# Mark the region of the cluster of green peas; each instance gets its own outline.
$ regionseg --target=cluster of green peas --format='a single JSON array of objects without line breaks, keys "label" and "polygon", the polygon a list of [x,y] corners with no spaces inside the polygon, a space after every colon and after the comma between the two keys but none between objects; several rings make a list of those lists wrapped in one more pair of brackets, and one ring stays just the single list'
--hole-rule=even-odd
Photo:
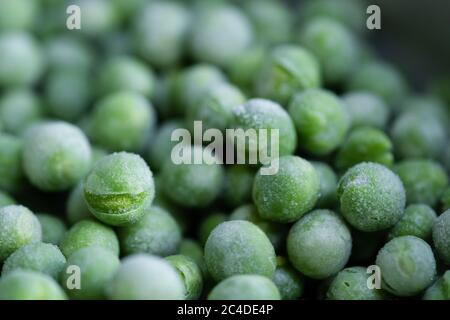
[{"label": "cluster of green peas", "polygon": [[[0,0],[0,247],[0,299],[298,299],[302,297],[334,299],[388,299],[407,297],[430,299],[450,299],[450,210],[450,188],[448,182],[450,155],[447,139],[450,116],[445,82],[436,86],[439,90],[413,95],[400,71],[380,59],[366,41],[365,9],[358,0],[308,0],[299,10],[299,22],[283,2],[272,0],[227,1],[217,0],[166,1],[156,0],[76,0],[83,13],[82,30],[64,31],[65,3],[46,0]],[[279,172],[265,176],[253,165],[174,164],[170,157],[174,144],[170,136],[177,127],[190,129],[194,120],[202,120],[205,128],[279,129]],[[24,195],[46,195],[65,204],[65,212],[33,213]],[[381,269],[381,289],[369,288],[367,266],[376,264]],[[206,152],[202,145],[191,146],[192,154]],[[73,266],[79,267],[79,287],[72,287],[77,281]]]}]

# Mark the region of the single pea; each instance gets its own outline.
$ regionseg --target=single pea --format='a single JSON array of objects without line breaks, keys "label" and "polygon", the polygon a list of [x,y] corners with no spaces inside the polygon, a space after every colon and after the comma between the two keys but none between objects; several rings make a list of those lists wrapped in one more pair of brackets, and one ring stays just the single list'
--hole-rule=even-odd
[{"label": "single pea", "polygon": [[432,236],[434,247],[438,255],[445,264],[450,265],[450,212],[448,209],[438,217],[435,222],[432,231]]},{"label": "single pea", "polygon": [[63,221],[58,217],[52,215],[46,214],[36,214],[41,226],[42,230],[42,242],[51,244],[58,245],[64,237],[67,229]]},{"label": "single pea", "polygon": [[88,124],[88,134],[93,142],[106,149],[113,151],[140,151],[148,141],[155,122],[155,113],[152,105],[145,97],[138,93],[127,91],[113,93],[102,98],[95,106]]},{"label": "single pea", "polygon": [[313,208],[319,196],[320,184],[319,177],[315,169],[308,161],[296,156],[284,156],[279,159],[279,168],[277,173],[273,175],[263,175],[260,170],[256,175],[253,187],[253,200],[258,210],[260,216],[264,219],[280,222],[291,222],[297,220],[304,214]]},{"label": "single pea", "polygon": [[450,271],[446,271],[435,283],[426,290],[424,294],[422,299],[425,300],[450,300],[450,290],[449,292],[450,284]]},{"label": "single pea", "polygon": [[28,126],[42,119],[43,111],[39,97],[34,93],[28,89],[13,89],[4,93],[0,99],[0,122],[3,125],[4,131],[14,134],[19,135],[23,133]]},{"label": "single pea", "polygon": [[394,170],[398,175],[402,181],[406,191],[407,203],[422,203],[432,206],[436,205],[448,184],[448,178],[446,172],[440,164],[432,160],[422,159],[413,159],[411,160],[405,160],[396,164]]},{"label": "single pea", "polygon": [[217,5],[209,5],[199,6],[193,19],[188,41],[191,53],[195,60],[212,63],[221,66],[227,66],[232,59],[249,47],[253,40],[253,34],[251,25],[246,16],[237,9],[231,5],[223,4]]},{"label": "single pea", "polygon": [[44,69],[43,55],[42,54],[41,49],[35,39],[29,33],[17,31],[17,32],[12,31],[10,32],[5,32],[0,35],[0,55],[2,58],[0,62],[0,85],[9,87],[16,86],[25,86],[34,84],[40,77]]},{"label": "single pea", "polygon": [[63,191],[75,185],[87,172],[91,164],[91,148],[88,140],[81,130],[75,126],[66,122],[54,121],[34,125],[27,131],[24,139],[23,156],[23,167],[26,175],[32,184],[43,191]]},{"label": "single pea", "polygon": [[14,205],[16,203],[14,199],[8,194],[0,190],[0,208],[6,206],[10,205]]},{"label": "single pea", "polygon": [[22,156],[23,143],[22,139],[8,134],[4,134],[0,133],[0,188],[9,192],[18,191],[24,184],[25,180],[21,162]]},{"label": "single pea", "polygon": [[425,111],[419,112],[407,111],[398,116],[392,125],[390,135],[391,135],[397,157],[405,159],[414,158],[438,158],[441,154],[446,144],[446,129],[441,119]]},{"label": "single pea", "polygon": [[203,286],[203,282],[202,273],[198,265],[190,258],[186,256],[182,255],[173,255],[165,258],[175,269],[176,269],[180,276],[183,280],[185,290],[184,299],[187,300],[195,300],[199,298],[202,292]]},{"label": "single pea", "polygon": [[343,102],[333,93],[329,91],[321,89],[311,89],[295,95],[291,101],[288,109],[297,130],[299,137],[299,144],[307,151],[316,155],[325,155],[330,153],[338,147],[342,143],[349,128],[349,117],[345,109]]},{"label": "single pea", "polygon": [[[369,61],[358,68],[350,78],[348,84],[349,90],[362,91],[368,91],[382,98],[390,107],[394,107],[399,104],[405,96],[408,89],[406,81],[400,73],[391,65],[383,62],[375,61]],[[381,82],[380,79],[384,79]]]},{"label": "single pea", "polygon": [[93,50],[84,39],[73,37],[69,35],[58,35],[56,36],[50,36],[45,45],[45,54],[49,67],[54,70],[69,69],[81,71],[88,71],[93,65],[95,56]]},{"label": "single pea", "polygon": [[163,259],[145,254],[138,254],[127,257],[123,260],[119,268],[111,282],[107,291],[109,298],[115,300],[183,300],[185,290],[183,281],[173,266],[168,262]]},{"label": "single pea", "polygon": [[88,220],[84,220],[77,223],[71,227],[60,244],[60,248],[66,258],[70,257],[77,250],[95,245],[110,251],[117,256],[119,255],[119,242],[114,230],[98,222]]},{"label": "single pea", "polygon": [[250,274],[246,274],[242,275],[234,275],[223,280],[212,289],[208,296],[208,300],[280,300],[281,297],[277,287],[269,278],[260,275]]},{"label": "single pea", "polygon": [[418,237],[426,241],[431,239],[432,228],[436,220],[437,216],[435,212],[432,208],[427,205],[423,204],[413,204],[408,206],[405,210],[404,214],[394,227],[390,230],[388,236],[388,241],[396,237],[409,235]]},{"label": "single pea", "polygon": [[231,81],[242,89],[246,93],[250,94],[252,91],[253,83],[255,75],[261,68],[264,62],[266,55],[266,49],[262,46],[258,45],[254,45],[239,54],[231,60],[227,67],[227,71]]},{"label": "single pea", "polygon": [[385,300],[389,296],[381,289],[373,289],[368,286],[368,279],[370,275],[367,272],[366,268],[360,267],[349,267],[339,272],[334,278],[329,287],[326,295],[328,300]]},{"label": "single pea", "polygon": [[70,225],[72,225],[82,220],[89,219],[94,217],[90,211],[84,197],[83,186],[83,182],[81,182],[72,189],[69,195],[68,199],[66,203],[66,218]]},{"label": "single pea", "polygon": [[78,6],[83,13],[82,24],[81,33],[91,37],[94,37],[106,34],[114,29],[118,25],[119,19],[119,13],[114,5],[112,1],[102,0],[75,0],[71,3]]},{"label": "single pea", "polygon": [[255,76],[254,88],[257,95],[266,98],[274,100],[284,105],[286,105],[294,94],[300,91],[311,88],[316,88],[320,86],[321,80],[319,63],[313,55],[301,47],[293,45],[281,45],[272,49],[266,61],[261,68],[256,78]]},{"label": "single pea", "polygon": [[364,91],[351,91],[342,96],[343,101],[348,114],[350,117],[352,127],[369,126],[381,129],[385,128],[388,122],[389,114],[389,109],[383,100],[374,94]]},{"label": "single pea", "polygon": [[86,178],[84,184],[84,196],[88,207],[94,216],[105,223],[116,226],[122,226],[131,224],[137,221],[144,215],[144,210],[153,202],[155,191],[152,173],[143,159],[137,155],[124,152],[112,154],[104,157],[96,163],[94,167]]},{"label": "single pea", "polygon": [[300,37],[300,42],[315,55],[322,67],[325,82],[333,84],[340,83],[346,79],[353,71],[358,64],[360,56],[360,49],[356,38],[344,25],[337,21],[326,17],[319,17],[308,22],[303,26]]},{"label": "single pea", "polygon": [[[106,287],[109,284],[120,265],[119,257],[112,252],[94,244],[93,246],[82,248],[72,253],[68,258],[60,277],[60,284],[65,290],[68,296],[72,299],[104,299]],[[71,273],[73,266],[79,267],[80,273],[80,288],[70,289]]]},{"label": "single pea", "polygon": [[179,247],[179,254],[190,258],[198,265],[201,270],[203,275],[207,275],[207,270],[206,265],[204,260],[203,249],[201,245],[197,242],[191,239],[186,238],[181,241]]},{"label": "single pea", "polygon": [[361,231],[370,232],[386,229],[395,225],[403,215],[406,199],[405,190],[399,177],[389,169],[379,164],[367,162],[364,162],[350,168],[340,180],[338,188],[338,197],[340,201],[341,212],[344,217],[352,226]]},{"label": "single pea", "polygon": [[72,121],[76,120],[87,111],[88,107],[90,107],[92,92],[91,86],[89,83],[89,75],[87,71],[67,68],[68,69],[59,69],[49,74],[45,87],[45,94],[47,109],[51,115],[66,121]]},{"label": "single pea", "polygon": [[222,280],[230,276],[238,274],[257,274],[269,277],[273,276],[276,266],[276,262],[274,249],[270,241],[261,229],[250,222],[237,220],[239,221],[235,221],[223,222],[212,231],[205,245],[205,260],[209,272],[216,281]]},{"label": "single pea", "polygon": [[215,212],[211,214],[210,214],[201,220],[201,221],[198,228],[198,239],[200,243],[204,245],[212,231],[220,224],[228,220],[228,216],[222,212]]},{"label": "single pea", "polygon": [[176,204],[185,207],[205,207],[212,203],[217,197],[221,191],[224,173],[223,167],[219,164],[215,163],[209,164],[204,161],[200,165],[191,160],[200,158],[205,159],[216,160],[210,151],[199,146],[185,146],[183,152],[189,156],[189,163],[176,164],[170,160],[165,163],[162,169],[161,175],[163,183],[163,190],[165,195]]},{"label": "single pea", "polygon": [[99,92],[104,95],[120,91],[130,91],[138,93],[148,97],[152,97],[155,89],[155,76],[152,70],[146,65],[138,59],[128,56],[116,56],[107,61],[101,68],[99,75]]},{"label": "single pea", "polygon": [[37,271],[42,273],[47,274],[56,279],[61,271],[62,271],[66,262],[66,259],[57,246],[52,244],[39,242],[35,243],[31,243],[21,247],[9,256],[5,261],[2,270],[2,277],[18,269]]},{"label": "single pea", "polygon": [[119,229],[118,233],[122,254],[129,255],[139,253],[146,253],[164,257],[176,253],[181,239],[181,232],[179,227],[171,215],[165,210],[159,207],[151,206],[145,209],[144,216],[134,224]]},{"label": "single pea", "polygon": [[323,208],[329,208],[334,207],[337,202],[337,190],[338,180],[336,175],[332,168],[327,164],[323,162],[311,161],[310,163],[312,164],[319,178],[320,185],[319,188],[319,196],[316,203],[316,207]]},{"label": "single pea", "polygon": [[302,296],[304,289],[304,281],[303,276],[288,264],[287,260],[281,257],[277,257],[278,265],[273,275],[272,280],[279,290],[280,294],[282,300],[296,300]]},{"label": "single pea", "polygon": [[12,272],[0,279],[0,300],[66,300],[67,298],[64,292],[54,279],[47,275],[38,272],[27,270],[20,270],[20,269]]},{"label": "single pea", "polygon": [[0,13],[0,30],[4,31],[7,30],[12,30],[29,29],[35,25],[38,14],[40,7],[40,2],[32,2],[25,0],[18,0],[12,1],[10,0],[0,1],[2,9]]},{"label": "single pea", "polygon": [[[239,155],[249,155],[249,162],[253,159],[257,159],[264,164],[268,158],[292,154],[295,150],[297,145],[297,137],[294,124],[288,113],[277,103],[264,99],[250,99],[245,103],[235,107],[232,112],[231,126],[234,130],[230,135],[227,130],[227,138],[234,142],[236,146],[236,151],[239,159]],[[273,129],[278,130],[278,139],[273,138]],[[243,129],[245,134],[237,134],[235,130]],[[255,135],[246,134],[250,130],[256,130]],[[266,143],[262,142],[261,138],[266,138]],[[264,128],[267,132],[260,131]]]},{"label": "single pea", "polygon": [[153,65],[159,68],[168,68],[177,65],[180,61],[184,53],[185,41],[191,20],[189,11],[180,3],[172,1],[152,1],[143,7],[135,20],[133,27],[134,41],[138,53]]},{"label": "single pea", "polygon": [[393,148],[392,143],[387,135],[380,130],[369,127],[359,127],[351,131],[339,150],[336,156],[335,165],[338,170],[345,170],[361,162],[372,162],[381,164],[387,167],[391,167],[394,161]]},{"label": "single pea", "polygon": [[9,205],[0,208],[0,261],[2,262],[15,251],[21,247],[27,244],[41,241],[42,233],[40,223],[34,214],[28,208],[18,205]]},{"label": "single pea", "polygon": [[431,248],[426,242],[419,238],[412,236],[403,236],[392,239],[379,251],[375,264],[381,268],[382,288],[397,296],[404,297],[413,296],[420,293],[433,283],[436,273],[436,262]]},{"label": "single pea", "polygon": [[233,116],[233,109],[245,102],[245,98],[242,92],[235,86],[225,83],[219,83],[210,88],[193,108],[189,108],[187,114],[187,119],[188,127],[192,127],[195,120],[196,121],[202,121],[202,126],[203,130],[212,129],[217,129],[223,131],[228,128],[232,122]]},{"label": "single pea", "polygon": [[352,244],[352,238],[349,230],[342,218],[332,211],[324,209],[315,210],[306,215],[292,226],[287,239],[287,250],[290,262],[299,271],[309,277],[316,279],[324,279],[337,273],[344,267],[348,260],[351,252]]},{"label": "single pea", "polygon": [[450,187],[447,187],[442,194],[440,201],[441,203],[442,210],[445,211],[449,209],[450,209]]}]

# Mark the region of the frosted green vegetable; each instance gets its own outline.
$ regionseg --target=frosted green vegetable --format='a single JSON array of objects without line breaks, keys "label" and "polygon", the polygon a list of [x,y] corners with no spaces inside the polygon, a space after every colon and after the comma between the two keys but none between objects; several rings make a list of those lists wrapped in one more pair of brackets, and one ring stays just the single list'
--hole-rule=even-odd
[{"label": "frosted green vegetable", "polygon": [[201,271],[197,264],[190,258],[186,256],[182,255],[173,255],[166,258],[166,259],[177,271],[182,279],[184,283],[185,293],[184,295],[186,300],[194,300],[199,298],[202,292],[203,286],[203,280]]},{"label": "frosted green vegetable", "polygon": [[60,248],[67,259],[77,250],[95,245],[103,248],[118,256],[119,254],[119,242],[114,230],[98,222],[88,220],[84,220],[77,223],[71,227],[60,244]]},{"label": "frosted green vegetable", "polygon": [[256,45],[250,47],[246,50],[238,55],[228,64],[227,71],[232,82],[237,85],[247,93],[252,92],[254,76],[260,69],[264,62],[266,54],[266,49],[262,46]]},{"label": "frosted green vegetable", "polygon": [[446,271],[435,283],[426,290],[424,295],[423,296],[423,300],[450,300],[450,290],[449,292],[450,284],[450,271]]},{"label": "frosted green vegetable", "polygon": [[415,203],[422,203],[433,206],[438,202],[445,189],[448,184],[448,178],[446,172],[440,164],[431,160],[421,159],[405,160],[396,164],[394,170],[398,175],[402,181],[406,191],[407,202],[410,204]]},{"label": "frosted green vegetable", "polygon": [[274,100],[284,105],[286,105],[294,94],[305,89],[319,87],[321,83],[320,69],[319,64],[315,57],[310,53],[301,47],[293,45],[281,45],[273,48],[255,80],[255,91],[258,96]]},{"label": "frosted green vegetable", "polygon": [[139,220],[144,214],[144,210],[152,203],[155,193],[154,182],[152,173],[143,159],[139,156],[131,153],[122,152],[112,154],[104,157],[96,163],[94,167],[86,178],[84,184],[84,195],[87,204],[92,214],[104,223],[116,226],[122,226],[131,224]]},{"label": "frosted green vegetable", "polygon": [[94,54],[92,48],[82,39],[73,37],[69,35],[60,35],[51,37],[49,39],[45,44],[45,53],[49,67],[56,70],[67,69],[71,69],[81,71],[85,71],[89,69],[94,62]]},{"label": "frosted green vegetable", "polygon": [[103,0],[76,0],[71,3],[77,5],[78,5],[83,13],[81,33],[91,37],[95,37],[106,34],[114,29],[117,25],[119,21],[119,15],[113,1]]},{"label": "frosted green vegetable", "polygon": [[303,294],[304,288],[304,280],[301,274],[299,273],[287,263],[284,258],[278,257],[278,265],[273,275],[272,280],[279,290],[280,294],[282,300],[297,300]]},{"label": "frosted green vegetable", "polygon": [[28,29],[33,26],[36,21],[37,14],[39,10],[40,6],[40,2],[32,2],[25,0],[2,0],[0,3],[2,9],[0,13],[0,30],[7,30]]},{"label": "frosted green vegetable", "polygon": [[20,248],[10,255],[5,261],[2,270],[2,277],[18,269],[28,270],[40,272],[48,275],[56,279],[61,271],[62,271],[66,262],[66,259],[57,246],[52,244],[39,242],[28,244]]},{"label": "frosted green vegetable", "polygon": [[82,220],[89,219],[94,217],[90,212],[84,197],[84,191],[83,182],[81,182],[73,188],[69,195],[68,199],[66,203],[66,218],[69,224],[72,225]]},{"label": "frosted green vegetable", "polygon": [[372,162],[381,164],[387,167],[391,167],[394,161],[393,148],[392,144],[388,136],[380,130],[368,127],[360,127],[351,131],[339,150],[335,161],[335,165],[338,170],[345,170],[361,162]]},{"label": "frosted green vegetable", "polygon": [[27,244],[41,241],[42,234],[41,227],[37,218],[30,210],[25,207],[17,205],[9,205],[0,208],[0,261],[4,261],[8,256],[21,247]]},{"label": "frosted green vegetable", "polygon": [[24,184],[25,180],[21,161],[22,155],[23,143],[22,139],[8,134],[4,134],[0,133],[0,188],[9,191],[16,191],[20,189]]},{"label": "frosted green vegetable", "polygon": [[361,91],[352,91],[342,96],[347,112],[351,119],[351,127],[366,126],[370,126],[381,129],[385,128],[387,124],[389,115],[389,109],[385,102],[377,96],[369,92]]},{"label": "frosted green vegetable", "polygon": [[350,168],[340,180],[338,188],[338,195],[340,202],[341,212],[344,217],[352,226],[361,231],[370,232],[386,229],[395,225],[399,220],[403,214],[406,200],[405,190],[399,177],[389,169],[379,164],[364,162]]},{"label": "frosted green vegetable", "polygon": [[433,226],[436,220],[437,216],[435,212],[432,208],[427,205],[423,204],[413,204],[408,206],[405,210],[404,214],[397,224],[389,231],[388,238],[389,240],[396,237],[409,235],[417,237],[427,241],[431,239],[431,235]]},{"label": "frosted green vegetable", "polygon": [[438,255],[445,264],[450,265],[450,211],[447,210],[437,218],[433,227],[432,232],[432,236],[434,247]]},{"label": "frosted green vegetable", "polygon": [[232,207],[236,207],[245,203],[249,201],[251,198],[253,182],[255,174],[253,170],[247,166],[237,165],[233,165],[228,167],[225,174],[224,189],[224,195],[223,197],[226,204]]},{"label": "frosted green vegetable", "polygon": [[0,190],[0,208],[8,205],[12,205],[15,204],[15,200],[9,195]]},{"label": "frosted green vegetable", "polygon": [[183,300],[185,290],[183,282],[176,270],[170,263],[160,258],[144,254],[138,254],[127,257],[123,260],[119,268],[111,282],[107,290],[107,294],[110,299],[117,300]]},{"label": "frosted green vegetable", "polygon": [[217,282],[233,275],[242,274],[257,274],[269,277],[273,276],[276,266],[276,262],[274,249],[264,232],[252,223],[245,221],[231,221],[222,223],[213,230],[208,239],[205,245],[205,260],[209,273]]},{"label": "frosted green vegetable", "polygon": [[42,242],[57,245],[60,243],[66,233],[67,229],[63,221],[58,217],[52,215],[44,214],[36,214],[41,226],[42,230]]},{"label": "frosted green vegetable", "polygon": [[367,273],[367,269],[363,267],[349,267],[339,272],[333,280],[330,285],[327,292],[327,299],[332,300],[382,300],[386,299],[388,295],[381,289],[373,289],[368,287],[368,279],[370,275]]},{"label": "frosted green vegetable", "polygon": [[253,40],[253,35],[252,28],[246,16],[233,6],[224,4],[208,6],[206,5],[197,10],[193,20],[189,35],[189,48],[192,55],[196,60],[215,64],[221,66],[227,66],[232,59],[249,47]]},{"label": "frosted green vegetable", "polygon": [[31,91],[27,89],[12,89],[12,90],[5,92],[0,99],[0,121],[5,131],[14,134],[21,134],[27,127],[41,119],[43,112],[39,97]]},{"label": "frosted green vegetable", "polygon": [[345,266],[350,256],[352,245],[352,238],[349,230],[342,218],[335,213],[329,210],[322,209],[320,210],[315,210],[306,215],[292,226],[287,239],[287,249],[289,260],[296,269],[306,276],[316,279],[324,279],[337,273]]},{"label": "frosted green vegetable", "polygon": [[[107,285],[108,285],[121,264],[117,255],[108,250],[94,245],[86,248],[79,249],[69,256],[65,265],[64,270],[61,274],[60,279],[61,286],[65,289],[68,296],[73,299],[104,299]],[[80,269],[80,281],[81,287],[78,289],[69,289],[70,279],[68,278],[72,275],[70,267],[73,266],[78,266]]]},{"label": "frosted green vegetable", "polygon": [[208,295],[208,300],[281,300],[280,294],[275,284],[269,279],[263,276],[257,275],[234,275],[224,280],[215,286]]},{"label": "frosted green vegetable", "polygon": [[50,276],[34,271],[16,270],[0,279],[0,300],[65,300],[67,297],[59,285]]},{"label": "frosted green vegetable", "polygon": [[106,149],[113,151],[140,151],[148,141],[151,132],[154,126],[155,118],[155,112],[151,103],[141,94],[129,91],[122,91],[113,93],[102,98],[95,106],[88,124],[88,134],[93,142]]},{"label": "frosted green vegetable", "polygon": [[151,206],[144,209],[144,216],[134,224],[122,228],[118,230],[121,248],[122,253],[126,255],[137,253],[146,253],[164,257],[176,253],[181,237],[181,232],[177,223],[167,211],[159,207]]},{"label": "frosted green vegetable", "polygon": [[75,126],[66,122],[54,121],[36,124],[27,131],[24,139],[23,154],[22,158],[24,171],[27,177],[34,186],[44,191],[50,192],[66,190],[74,185],[86,174],[90,167],[91,163],[91,148],[88,140],[81,130]]},{"label": "frosted green vegetable", "polygon": [[299,138],[299,144],[307,151],[316,155],[324,155],[328,154],[334,150],[343,142],[350,125],[350,121],[342,101],[333,93],[329,91],[321,89],[311,89],[295,95],[291,101],[288,110],[297,130]]},{"label": "frosted green vegetable", "polygon": [[412,236],[404,236],[395,238],[387,243],[379,252],[375,263],[380,267],[382,280],[382,288],[397,296],[404,297],[413,296],[420,293],[433,283],[436,273],[436,262],[431,248],[426,242],[419,238]]},{"label": "frosted green vegetable", "polygon": [[337,202],[337,188],[338,180],[336,175],[331,167],[327,164],[323,162],[311,161],[310,163],[312,164],[319,178],[320,183],[319,192],[319,196],[316,203],[316,207],[333,207]]},{"label": "frosted green vegetable", "polygon": [[264,219],[280,222],[291,222],[299,219],[305,213],[313,208],[319,196],[320,184],[319,178],[314,168],[308,161],[296,156],[284,156],[279,159],[279,168],[277,173],[273,175],[262,175],[260,170],[256,175],[253,187],[253,199],[260,215]]}]

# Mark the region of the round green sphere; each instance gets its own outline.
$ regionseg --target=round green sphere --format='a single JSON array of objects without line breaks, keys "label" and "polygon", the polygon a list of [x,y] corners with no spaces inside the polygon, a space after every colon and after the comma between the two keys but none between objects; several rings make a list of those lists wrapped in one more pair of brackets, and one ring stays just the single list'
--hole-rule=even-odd
[{"label": "round green sphere", "polygon": [[166,259],[177,271],[182,279],[183,279],[185,291],[184,300],[195,300],[199,298],[202,292],[203,286],[203,278],[201,270],[194,260],[186,256],[179,254],[181,255],[174,255],[166,257]]},{"label": "round green sphere", "polygon": [[280,300],[281,297],[277,287],[269,278],[260,275],[248,274],[243,275],[234,275],[223,280],[212,289],[208,296],[208,300]]},{"label": "round green sphere", "polygon": [[282,300],[296,300],[302,296],[304,289],[304,280],[300,273],[299,273],[287,263],[284,262],[278,265],[273,275],[272,280],[279,290],[280,294]]},{"label": "round green sphere", "polygon": [[37,14],[40,8],[40,2],[32,2],[25,0],[5,0],[0,2],[2,9],[0,13],[0,31],[11,30],[19,30],[28,29],[35,25],[37,19]]},{"label": "round green sphere", "polygon": [[58,245],[64,237],[67,229],[63,221],[59,217],[47,214],[36,214],[41,226],[42,230],[42,242],[51,244]]},{"label": "round green sphere", "polygon": [[434,247],[438,255],[441,259],[446,265],[450,265],[450,210],[447,210],[438,217],[435,222],[432,231],[432,236]]},{"label": "round green sphere", "polygon": [[424,204],[411,204],[406,208],[404,213],[402,217],[393,228],[389,231],[388,238],[390,240],[396,237],[409,235],[418,237],[426,241],[431,239],[432,229],[435,222],[437,218],[435,211],[429,206]]},{"label": "round green sphere", "polygon": [[342,97],[345,107],[350,118],[352,127],[367,126],[373,127],[381,129],[385,128],[388,122],[389,114],[389,108],[381,98],[369,92],[361,91],[353,91],[346,94]]}]

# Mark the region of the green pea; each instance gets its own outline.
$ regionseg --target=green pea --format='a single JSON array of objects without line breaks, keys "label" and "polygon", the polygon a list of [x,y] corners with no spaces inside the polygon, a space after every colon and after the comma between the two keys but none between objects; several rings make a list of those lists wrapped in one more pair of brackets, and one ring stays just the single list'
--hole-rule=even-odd
[{"label": "green pea", "polygon": [[227,69],[229,76],[233,83],[237,85],[247,93],[251,93],[254,79],[255,75],[261,68],[264,62],[266,55],[266,50],[264,47],[256,45],[251,47],[237,55],[236,57],[232,59],[228,65]]},{"label": "green pea", "polygon": [[423,296],[423,300],[450,300],[450,293],[448,289],[450,285],[450,271],[446,271],[435,283],[426,290],[424,295]]},{"label": "green pea", "polygon": [[396,237],[409,235],[417,237],[427,241],[431,239],[431,235],[433,226],[436,220],[437,216],[435,212],[432,208],[427,205],[423,204],[413,204],[408,206],[405,210],[404,214],[397,224],[391,229],[388,235],[388,239],[390,240]]},{"label": "green pea", "polygon": [[351,123],[352,127],[369,126],[384,130],[388,122],[389,114],[389,108],[381,98],[369,92],[361,91],[353,91],[345,94],[342,98],[344,102],[347,112],[351,119]]},{"label": "green pea", "polygon": [[154,182],[152,173],[145,162],[140,156],[133,154],[122,152],[112,154],[104,157],[96,163],[94,167],[86,178],[84,184],[84,196],[89,209],[93,215],[103,222],[111,225],[118,226],[129,225],[139,220],[144,214],[145,209],[152,203],[155,193]]},{"label": "green pea", "polygon": [[16,191],[20,189],[24,184],[24,175],[21,162],[22,156],[23,143],[22,139],[11,135],[5,134],[0,134],[0,188],[9,191]]},{"label": "green pea", "polygon": [[63,221],[58,217],[52,215],[44,214],[37,214],[36,216],[40,223],[42,230],[42,242],[56,245],[60,245],[59,244],[65,235],[67,229]]},{"label": "green pea", "polygon": [[432,236],[434,247],[438,255],[445,264],[450,265],[450,212],[448,209],[438,217],[435,222],[433,226],[432,232]]},{"label": "green pea", "polygon": [[37,14],[40,8],[40,2],[32,2],[25,0],[15,0],[13,1],[7,0],[1,2],[2,9],[0,13],[0,30],[4,31],[7,30],[30,29],[36,22]]},{"label": "green pea", "polygon": [[71,3],[79,6],[82,13],[83,13],[81,33],[91,37],[95,37],[101,35],[103,35],[112,30],[117,26],[119,19],[119,14],[112,1],[102,0],[76,0]]},{"label": "green pea", "polygon": [[296,300],[303,295],[304,287],[304,280],[301,274],[291,267],[284,258],[278,256],[278,265],[273,275],[272,280],[277,287],[279,291],[282,300]]},{"label": "green pea", "polygon": [[54,70],[69,69],[81,71],[86,71],[90,69],[94,62],[94,53],[92,49],[83,39],[72,37],[68,35],[59,35],[50,37],[45,44],[45,55],[47,58],[48,65]]},{"label": "green pea", "polygon": [[190,258],[186,256],[180,255],[173,255],[166,258],[166,259],[177,271],[182,279],[184,283],[185,293],[184,295],[186,300],[194,300],[199,298],[202,292],[203,285],[203,281],[202,274],[200,269],[194,261]]},{"label": "green pea", "polygon": [[260,275],[234,275],[224,280],[215,286],[208,295],[208,300],[281,300],[280,294],[275,284],[269,279]]}]

